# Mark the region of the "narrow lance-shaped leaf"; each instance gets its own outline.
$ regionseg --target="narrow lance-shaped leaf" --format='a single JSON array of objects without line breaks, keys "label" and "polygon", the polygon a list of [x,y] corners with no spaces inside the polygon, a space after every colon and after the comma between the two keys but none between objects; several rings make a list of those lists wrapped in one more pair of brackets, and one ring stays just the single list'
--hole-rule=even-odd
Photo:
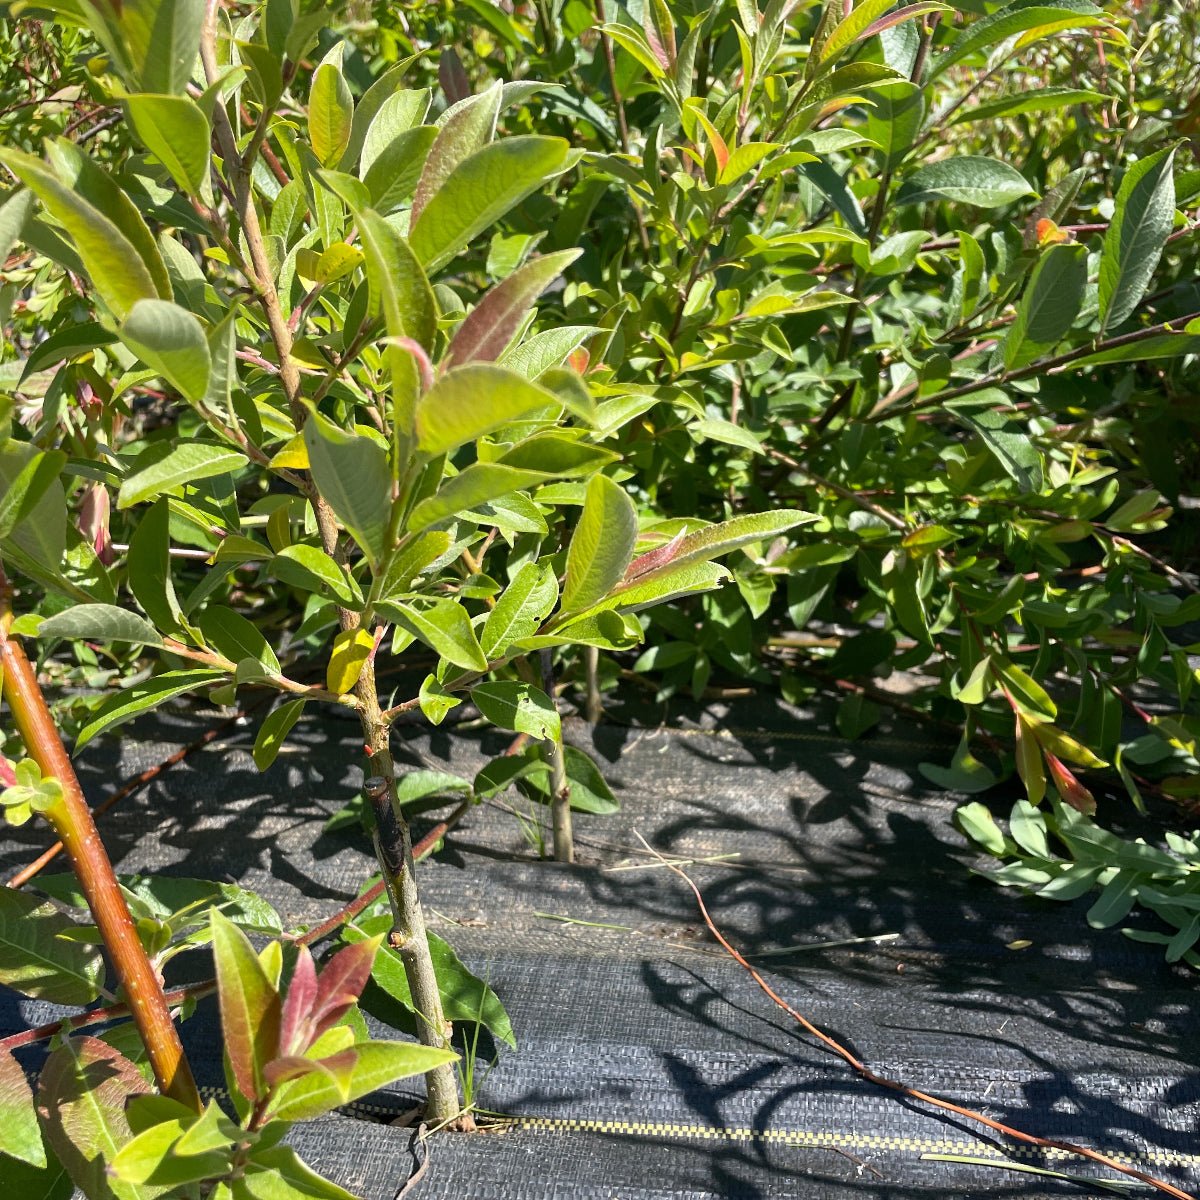
[{"label": "narrow lance-shaped leaf", "polygon": [[566,580],[562,600],[562,610],[566,612],[586,609],[607,595],[622,579],[631,559],[638,528],[637,513],[628,495],[606,475],[596,475],[589,482],[581,515],[568,548]]},{"label": "narrow lance-shaped leaf", "polygon": [[1032,194],[1033,190],[1023,176],[1007,163],[982,156],[956,155],[919,168],[905,179],[896,193],[895,204],[905,205],[945,200],[987,208],[1002,207],[1024,196]]},{"label": "narrow lance-shaped leaf", "polygon": [[1018,308],[1016,318],[1003,343],[1003,355],[1006,368],[1011,370],[1028,364],[1053,347],[1069,332],[1081,308],[1087,280],[1087,252],[1084,246],[1058,245],[1047,250],[1035,267]]},{"label": "narrow lance-shaped leaf", "polygon": [[265,771],[272,765],[288,735],[302,714],[306,702],[301,699],[286,702],[271,712],[264,721],[256,737],[252,752],[255,763],[260,771]]},{"label": "narrow lance-shaped leaf", "polygon": [[312,411],[304,425],[304,438],[313,479],[318,490],[374,565],[382,558],[392,498],[392,481],[385,451],[368,434],[350,434],[333,425],[318,412]]},{"label": "narrow lance-shaped leaf", "polygon": [[318,67],[314,75],[309,100],[308,127],[313,150],[321,164],[326,167],[336,166],[349,142],[353,120],[353,99],[342,73],[341,64],[343,44],[338,44]]},{"label": "narrow lance-shaped leaf", "polygon": [[710,560],[747,545],[774,538],[797,526],[817,520],[817,515],[800,510],[785,510],[775,512],[744,515],[676,538],[666,547],[651,551],[632,562],[626,575],[627,580],[640,579],[668,567],[674,569],[690,563]]},{"label": "narrow lance-shaped leaf", "polygon": [[502,82],[496,81],[482,93],[467,98],[456,104],[444,114],[427,158],[413,198],[411,220],[415,225],[429,203],[459,164],[472,154],[491,142],[494,135],[502,91]]},{"label": "narrow lance-shaped leaf", "polygon": [[476,236],[567,165],[569,144],[563,139],[533,135],[506,138],[486,145],[457,166],[412,226],[410,239],[413,251],[429,271],[445,264]]},{"label": "narrow lance-shaped leaf", "polygon": [[[429,352],[436,330],[437,308],[432,287],[408,243],[393,227],[372,210],[358,210],[355,215],[364,254],[372,309],[382,314],[390,339],[409,337]],[[419,388],[416,366],[410,354],[390,340],[384,351],[391,375],[393,395],[393,421],[398,431],[407,437],[412,435]]]},{"label": "narrow lance-shaped leaf", "polygon": [[212,938],[223,1032],[231,1069],[238,1088],[249,1101],[264,1096],[264,1067],[279,1051],[281,999],[245,935],[215,909],[211,912]]},{"label": "narrow lance-shaped leaf", "polygon": [[154,646],[162,646],[162,637],[150,623],[136,613],[114,605],[97,603],[76,605],[42,621],[38,628],[36,637],[45,638],[85,639],[101,642],[113,641]]},{"label": "narrow lance-shaped leaf", "polygon": [[1166,147],[1133,164],[1126,172],[1117,194],[1115,210],[1106,235],[1101,256],[1099,283],[1099,301],[1102,330],[1118,325],[1130,317],[1148,289],[1173,223],[1175,203],[1174,181],[1172,171],[1176,147]]},{"label": "narrow lance-shaped leaf", "polygon": [[381,601],[378,607],[379,613],[423,641],[449,663],[469,670],[484,671],[487,667],[487,660],[484,656],[468,614],[461,604],[446,598],[438,598],[418,605],[395,601]]},{"label": "narrow lance-shaped leaf", "polygon": [[119,332],[122,339],[142,360],[193,404],[201,403],[206,395],[211,369],[211,357],[204,330],[198,319],[185,309],[169,301],[156,299],[143,299],[135,303]]},{"label": "narrow lance-shaped leaf", "polygon": [[176,444],[164,455],[158,456],[144,467],[139,467],[123,480],[117,499],[118,511],[153,498],[163,493],[181,489],[185,484],[229,473],[245,466],[248,461],[246,455],[229,447],[210,443],[189,441]]},{"label": "narrow lance-shaped leaf", "polygon": [[44,1167],[47,1161],[34,1104],[33,1094],[22,1068],[8,1049],[0,1050],[0,1152],[35,1166]]},{"label": "narrow lance-shaped leaf", "polygon": [[143,94],[126,96],[125,103],[135,132],[142,143],[163,165],[174,182],[188,194],[198,196],[202,194],[207,180],[211,149],[211,131],[207,117],[195,102],[186,96]]},{"label": "narrow lance-shaped leaf", "polygon": [[[45,454],[40,461],[37,450],[29,443],[9,440],[0,444],[0,491],[11,516],[21,518],[4,534],[0,534],[0,546],[11,554],[13,546],[37,564],[57,575],[66,547],[67,513],[65,491],[59,477],[46,478],[46,470],[57,462],[57,455]],[[40,490],[37,499],[30,506],[29,497]]]},{"label": "narrow lance-shaped leaf", "polygon": [[98,295],[118,319],[125,319],[137,301],[159,297],[155,282],[137,250],[114,221],[91,205],[58,179],[42,161],[17,150],[0,148],[0,159],[38,198],[50,213],[68,232]]},{"label": "narrow lance-shaped leaf", "polygon": [[175,696],[213,684],[226,681],[228,677],[224,672],[212,670],[168,671],[145,682],[125,688],[98,708],[80,730],[75,742],[76,753],[101,732],[154,708]]},{"label": "narrow lance-shaped leaf", "polygon": [[490,290],[462,323],[451,340],[447,355],[447,365],[457,365],[474,361],[494,361],[498,359],[522,325],[537,298],[579,255],[579,250],[570,250],[535,258]]},{"label": "narrow lance-shaped leaf", "polygon": [[182,628],[183,616],[171,578],[169,548],[169,507],[166,497],[159,497],[144,514],[131,537],[127,560],[129,586],[149,618],[159,630],[173,634]]}]

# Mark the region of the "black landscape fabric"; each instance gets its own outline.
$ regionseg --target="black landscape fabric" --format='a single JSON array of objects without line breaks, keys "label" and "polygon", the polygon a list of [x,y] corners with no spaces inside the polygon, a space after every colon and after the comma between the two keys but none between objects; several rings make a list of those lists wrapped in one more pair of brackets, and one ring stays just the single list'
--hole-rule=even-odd
[{"label": "black landscape fabric", "polygon": [[[685,885],[640,851],[638,832],[662,852],[687,859],[718,923],[792,1004],[880,1072],[1035,1133],[1086,1143],[1191,1190],[1200,1185],[1200,1082],[1194,975],[1165,965],[1160,949],[1086,927],[1085,906],[1025,900],[970,874],[975,860],[950,822],[956,799],[923,781],[917,763],[948,760],[952,746],[896,725],[851,743],[830,734],[830,712],[799,713],[765,697],[715,709],[616,712],[595,730],[570,719],[567,738],[595,755],[623,806],[615,817],[576,816],[580,863],[571,868],[539,861],[517,818],[493,805],[474,809],[420,874],[431,925],[505,1001],[520,1048],[479,1043],[478,1104],[515,1120],[495,1131],[433,1138],[423,1175],[406,1196],[471,1200],[699,1200],[711,1197],[919,1197],[1111,1195],[1110,1191],[1011,1170],[1013,1162],[1094,1177],[1102,1170],[1080,1160],[1044,1157],[861,1081],[830,1053],[809,1041],[709,939]],[[233,729],[100,819],[118,868],[235,881],[266,896],[289,924],[316,923],[349,901],[373,866],[358,830],[321,835],[322,824],[361,784],[355,725],[333,719],[301,725],[272,770],[260,776],[248,753],[254,729]],[[296,1128],[291,1139],[315,1167],[369,1200],[391,1200],[427,1154],[391,1117],[413,1107],[416,1089],[406,1082],[357,1110]],[[83,753],[80,772],[93,802],[197,735],[211,719],[181,706],[127,727]],[[398,728],[400,757],[470,775],[509,740],[494,731]],[[183,1029],[202,1084],[222,1084],[211,1000]],[[6,1032],[54,1017],[54,1009],[4,994],[0,1018]],[[6,874],[30,859],[46,833],[28,826],[11,834],[0,860]],[[963,1155],[986,1163],[951,1163],[929,1155]]]}]

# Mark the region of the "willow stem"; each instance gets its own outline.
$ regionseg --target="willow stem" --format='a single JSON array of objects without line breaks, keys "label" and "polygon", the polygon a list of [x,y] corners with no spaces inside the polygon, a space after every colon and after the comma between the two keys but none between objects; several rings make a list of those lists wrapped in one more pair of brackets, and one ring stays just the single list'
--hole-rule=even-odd
[{"label": "willow stem", "polygon": [[[573,864],[575,857],[571,810],[570,806],[571,788],[565,765],[565,756],[560,727],[558,734],[543,743],[543,753],[550,770],[550,789],[554,852],[555,860]],[[542,687],[556,709],[555,682],[551,649],[544,649],[538,653]]]},{"label": "willow stem", "polygon": [[6,578],[0,570],[0,672],[3,676],[3,694],[27,753],[44,775],[59,782],[63,795],[43,812],[65,848],[90,910],[110,956],[161,1091],[199,1113],[204,1108],[164,995],[162,984],[142,944],[70,760],[29,661],[18,640],[8,634],[12,619],[11,592]]}]

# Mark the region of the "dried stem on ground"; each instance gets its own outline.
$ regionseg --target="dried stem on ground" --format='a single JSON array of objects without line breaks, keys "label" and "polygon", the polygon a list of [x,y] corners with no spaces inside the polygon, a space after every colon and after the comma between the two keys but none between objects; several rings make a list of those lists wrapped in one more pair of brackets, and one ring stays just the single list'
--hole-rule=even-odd
[{"label": "dried stem on ground", "polygon": [[1074,1143],[1028,1133],[988,1117],[984,1114],[914,1088],[873,1071],[851,1051],[817,1027],[780,996],[720,931],[710,914],[698,886],[685,871],[665,858],[638,833],[638,838],[649,853],[685,882],[694,895],[699,911],[708,930],[729,956],[750,975],[763,992],[807,1032],[844,1061],[862,1078],[870,1083],[984,1126],[1010,1139],[1045,1149],[1053,1149],[1084,1158],[1139,1181],[1177,1200],[1197,1200],[1194,1196],[1167,1182],[1119,1162],[1102,1153]]}]

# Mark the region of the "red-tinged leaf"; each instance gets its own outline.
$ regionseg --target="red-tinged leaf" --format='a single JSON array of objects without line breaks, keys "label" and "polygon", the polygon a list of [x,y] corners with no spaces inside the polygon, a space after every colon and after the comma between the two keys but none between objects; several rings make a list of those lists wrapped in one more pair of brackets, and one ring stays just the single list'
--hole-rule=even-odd
[{"label": "red-tinged leaf", "polygon": [[230,1065],[236,1085],[247,1099],[258,1100],[265,1095],[264,1066],[276,1056],[280,1038],[281,1010],[280,999],[247,937],[215,909],[212,913],[212,937],[222,1023]]},{"label": "red-tinged leaf", "polygon": [[929,13],[945,11],[947,6],[935,0],[920,0],[920,2],[903,7],[880,18],[867,27],[855,40],[860,41],[867,40],[903,22]]},{"label": "red-tinged leaf", "polygon": [[316,1073],[331,1081],[340,1092],[344,1092],[357,1061],[357,1054],[351,1048],[319,1059],[310,1058],[303,1055],[282,1056],[267,1064],[264,1070],[264,1077],[273,1089],[288,1081]]},{"label": "red-tinged leaf", "polygon": [[534,258],[489,291],[461,324],[451,340],[444,369],[470,362],[496,361],[522,326],[538,297],[579,255],[579,250],[569,250]]},{"label": "red-tinged leaf", "polygon": [[106,1165],[133,1136],[124,1111],[131,1097],[148,1093],[150,1088],[135,1065],[114,1048],[94,1037],[83,1036],[70,1039],[50,1055],[40,1075],[38,1098],[39,1113],[46,1140],[78,1188],[88,1197],[131,1199],[146,1195],[142,1189],[109,1180]]},{"label": "red-tinged leaf", "polygon": [[1071,807],[1087,816],[1093,816],[1096,810],[1096,803],[1092,794],[1057,756],[1047,750],[1044,755],[1055,787],[1063,801]]},{"label": "red-tinged leaf", "polygon": [[41,1134],[38,1125],[32,1092],[23,1069],[9,1050],[2,1050],[0,1054],[0,1152],[38,1167],[46,1167],[46,1157]]},{"label": "red-tinged leaf", "polygon": [[459,57],[453,48],[445,48],[439,59],[438,70],[439,82],[447,99],[451,105],[455,104],[471,95],[470,81]]},{"label": "red-tinged leaf", "polygon": [[568,363],[571,369],[581,375],[585,375],[590,364],[590,354],[586,347],[581,346],[574,350],[568,357]]},{"label": "red-tinged leaf", "polygon": [[633,559],[625,573],[625,581],[629,582],[671,563],[686,535],[682,530],[668,542]]},{"label": "red-tinged leaf", "polygon": [[345,947],[336,954],[323,969],[318,977],[317,996],[313,1006],[313,1034],[314,1038],[336,1023],[359,997],[369,978],[376,954],[383,938],[379,936]]},{"label": "red-tinged leaf", "polygon": [[301,946],[283,1005],[281,1014],[279,1052],[284,1056],[302,1053],[313,1040],[312,1021],[313,1008],[318,992],[316,968],[311,954],[307,946]]},{"label": "red-tinged leaf", "polygon": [[1034,805],[1039,805],[1045,795],[1046,780],[1042,760],[1042,749],[1038,741],[1032,723],[1018,710],[1016,716],[1016,763],[1018,774],[1025,785],[1029,801]]}]

